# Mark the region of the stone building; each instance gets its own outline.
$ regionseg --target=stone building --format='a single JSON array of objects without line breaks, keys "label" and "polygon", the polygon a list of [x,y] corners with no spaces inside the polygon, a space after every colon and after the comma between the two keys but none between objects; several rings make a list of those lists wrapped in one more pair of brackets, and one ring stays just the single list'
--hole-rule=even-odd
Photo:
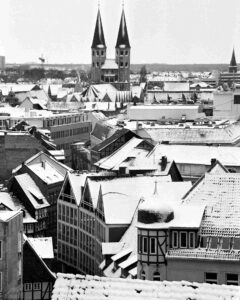
[{"label": "stone building", "polygon": [[124,10],[123,8],[122,12],[117,40],[115,48],[115,59],[107,59],[106,51],[107,51],[101,17],[100,10],[98,10],[97,18],[96,23],[93,40],[91,48],[92,54],[92,59],[91,78],[94,83],[111,83],[119,90],[130,90],[130,54],[131,48],[129,40]]}]

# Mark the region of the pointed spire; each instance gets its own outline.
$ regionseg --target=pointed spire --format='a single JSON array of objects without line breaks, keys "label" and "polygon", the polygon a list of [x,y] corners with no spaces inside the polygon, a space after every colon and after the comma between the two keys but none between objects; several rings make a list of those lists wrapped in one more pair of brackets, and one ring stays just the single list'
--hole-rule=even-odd
[{"label": "pointed spire", "polygon": [[229,73],[233,73],[237,72],[237,65],[236,61],[234,48],[233,50],[232,55],[229,68]]},{"label": "pointed spire", "polygon": [[116,48],[122,45],[123,45],[127,48],[130,48],[130,46],[128,34],[126,22],[124,10],[124,3],[123,5],[122,13],[121,17],[119,29],[118,34],[116,46]]},{"label": "pointed spire", "polygon": [[98,6],[98,11],[96,23],[95,28],[93,40],[92,44],[92,48],[95,48],[100,45],[106,47],[104,35],[102,24],[101,16],[100,12],[100,8]]},{"label": "pointed spire", "polygon": [[238,66],[237,65],[235,55],[235,53],[234,48],[232,54],[230,65],[232,67]]}]

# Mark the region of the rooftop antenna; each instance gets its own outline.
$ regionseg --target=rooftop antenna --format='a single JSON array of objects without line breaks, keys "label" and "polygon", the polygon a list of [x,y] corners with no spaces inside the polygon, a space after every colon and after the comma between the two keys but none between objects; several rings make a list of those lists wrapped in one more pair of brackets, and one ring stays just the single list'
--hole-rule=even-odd
[{"label": "rooftop antenna", "polygon": [[100,0],[98,0],[98,10],[100,10]]},{"label": "rooftop antenna", "polygon": [[122,0],[122,9],[124,9],[124,0]]}]

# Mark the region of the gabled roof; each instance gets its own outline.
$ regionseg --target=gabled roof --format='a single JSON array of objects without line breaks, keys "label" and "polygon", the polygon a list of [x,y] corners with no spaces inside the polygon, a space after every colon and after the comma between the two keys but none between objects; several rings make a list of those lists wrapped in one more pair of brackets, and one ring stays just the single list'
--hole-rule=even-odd
[{"label": "gabled roof", "polygon": [[124,48],[130,48],[130,46],[128,34],[126,22],[124,10],[123,8],[122,13],[120,23],[118,34],[116,45],[116,49],[117,47]]},{"label": "gabled roof", "polygon": [[91,48],[106,47],[104,35],[104,31],[103,30],[101,17],[100,10],[98,10],[97,18],[95,27],[93,40]]},{"label": "gabled roof", "polygon": [[104,63],[101,68],[102,69],[118,69],[118,66],[114,59],[106,59]]},{"label": "gabled roof", "polygon": [[116,299],[120,300],[139,299],[155,299],[153,300],[168,299],[174,300],[183,299],[219,299],[224,298],[239,299],[240,287],[236,286],[217,285],[204,283],[193,283],[186,281],[171,281],[173,282],[163,281],[159,282],[153,281],[134,279],[120,279],[86,275],[87,276],[76,274],[78,275],[58,273],[52,294],[52,300],[88,299],[89,300],[98,299],[100,300],[105,299],[112,300]]},{"label": "gabled roof", "polygon": [[[92,148],[93,151],[100,151],[115,141],[120,138],[124,135],[132,131],[129,130],[124,128],[119,130],[118,130],[111,136]],[[132,132],[132,135],[135,136],[136,136],[136,134]]]},{"label": "gabled roof", "polygon": [[[49,205],[49,203],[33,180],[27,173],[19,175],[14,176],[14,178],[18,183],[24,193],[34,208],[34,209],[38,209],[46,207],[50,206]],[[15,192],[13,188],[12,190],[17,196],[16,190]]]},{"label": "gabled roof", "polygon": [[101,141],[106,139],[107,138],[116,131],[116,129],[105,124],[101,122],[97,122],[94,127],[91,133],[91,136],[93,136]]},{"label": "gabled roof", "polygon": [[187,204],[202,204],[206,205],[205,211],[200,230],[200,234],[204,236],[232,237],[239,236],[240,228],[240,217],[239,213],[240,209],[240,174],[225,173],[221,174],[215,174],[207,173],[202,181],[194,187],[188,195],[184,197],[183,202]]},{"label": "gabled roof", "polygon": [[[64,177],[67,172],[67,171],[71,171],[72,169],[56,160],[47,154],[41,151],[24,162],[25,167],[26,166],[42,180],[48,184],[50,184],[63,181]],[[13,174],[18,172],[22,167],[22,165],[19,165],[18,167],[13,170]]]},{"label": "gabled roof", "polygon": [[35,250],[42,259],[53,259],[54,257],[53,246],[52,237],[43,237],[33,238],[29,237],[28,239],[31,243]]}]

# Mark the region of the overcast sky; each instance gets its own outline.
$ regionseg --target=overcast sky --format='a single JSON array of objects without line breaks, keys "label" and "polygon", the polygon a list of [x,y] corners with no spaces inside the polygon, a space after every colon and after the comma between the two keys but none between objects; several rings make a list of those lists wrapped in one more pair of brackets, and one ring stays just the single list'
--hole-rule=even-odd
[{"label": "overcast sky", "polygon": [[[240,0],[125,0],[125,12],[131,46],[131,63],[166,63],[170,64],[183,63],[229,63],[233,46],[235,47],[236,59],[240,63]],[[38,61],[38,57],[42,54],[46,57],[49,63],[91,63],[90,49],[95,25],[98,6],[98,0],[1,0],[0,35],[0,54],[5,54],[7,62],[15,62],[20,63]],[[107,48],[107,58],[113,58],[122,7],[122,0],[101,0],[101,13]]]}]

